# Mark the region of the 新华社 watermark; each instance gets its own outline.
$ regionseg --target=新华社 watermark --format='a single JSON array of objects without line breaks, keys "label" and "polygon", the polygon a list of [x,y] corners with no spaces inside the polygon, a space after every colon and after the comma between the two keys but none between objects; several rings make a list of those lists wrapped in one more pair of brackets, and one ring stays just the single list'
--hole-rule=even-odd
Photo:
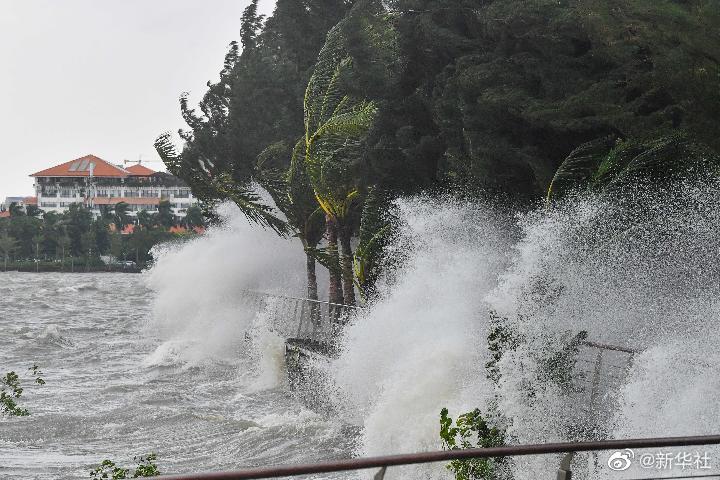
[{"label": "\u65b0\u534e\u793e watermark", "polygon": [[636,453],[630,449],[625,449],[612,453],[607,462],[609,469],[616,471],[625,471],[635,464],[644,469],[667,470],[707,470],[712,468],[711,460],[707,452],[666,452],[660,452]]}]

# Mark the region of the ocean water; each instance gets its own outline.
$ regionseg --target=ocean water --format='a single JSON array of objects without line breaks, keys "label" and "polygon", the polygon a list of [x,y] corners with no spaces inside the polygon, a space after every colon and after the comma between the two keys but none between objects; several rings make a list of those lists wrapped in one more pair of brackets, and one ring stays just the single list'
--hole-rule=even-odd
[{"label": "ocean water", "polygon": [[[123,466],[133,466],[133,457],[155,452],[158,456],[158,464],[162,473],[186,473],[280,463],[342,458],[351,454],[354,440],[340,423],[313,413],[291,397],[281,371],[269,366],[264,378],[257,370],[241,326],[237,322],[237,342],[224,343],[222,357],[211,354],[202,357],[187,344],[164,336],[152,316],[156,294],[146,286],[144,275],[122,274],[39,274],[0,272],[0,372],[15,371],[20,374],[26,387],[19,403],[31,411],[29,417],[0,419],[0,479],[88,479],[91,468],[108,458]],[[33,385],[26,369],[39,364],[47,384]],[[234,329],[228,324],[226,332],[230,337]]]},{"label": "ocean water", "polygon": [[[157,249],[155,267],[141,275],[106,275],[0,274],[0,368],[22,372],[36,362],[45,373],[46,386],[29,386],[22,401],[34,414],[22,419],[0,419],[0,478],[86,478],[90,468],[107,457],[127,466],[134,456],[155,452],[162,472],[179,473],[440,449],[439,413],[446,406],[453,417],[478,407],[506,430],[508,444],[716,434],[720,423],[720,349],[720,200],[718,182],[702,182],[660,191],[634,191],[629,204],[602,197],[572,197],[561,203],[514,214],[487,203],[428,197],[401,199],[396,204],[400,227],[389,248],[395,266],[379,282],[379,297],[353,317],[339,340],[340,357],[314,365],[322,381],[311,394],[323,398],[323,412],[309,410],[289,392],[283,362],[283,341],[266,312],[250,311],[240,295],[247,289],[302,297],[304,288],[304,254],[297,239],[283,239],[250,223],[229,205],[222,210],[226,222],[196,240]],[[592,405],[586,396],[570,394],[543,373],[543,362],[581,331],[592,341],[637,349],[628,370],[615,366],[617,383]],[[663,478],[718,473],[720,450],[706,446],[634,453],[632,467],[620,472],[608,468],[610,453],[579,457],[572,466],[576,479]],[[485,366],[490,357],[487,340],[492,318],[500,318],[522,341],[498,362],[499,381],[490,381]],[[513,480],[555,478],[560,455],[517,458],[512,462]],[[451,479],[444,464],[389,469],[386,480]],[[640,464],[643,455],[682,455],[707,455],[706,468],[668,468],[668,463]],[[353,473],[315,478],[356,478]],[[588,372],[576,371],[579,380]]]}]

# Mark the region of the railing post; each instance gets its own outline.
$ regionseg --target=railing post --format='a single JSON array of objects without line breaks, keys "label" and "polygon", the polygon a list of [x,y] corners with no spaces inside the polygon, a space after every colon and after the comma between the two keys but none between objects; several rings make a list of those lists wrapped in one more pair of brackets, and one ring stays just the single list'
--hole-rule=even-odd
[{"label": "railing post", "polygon": [[571,464],[574,454],[573,452],[572,452],[565,455],[562,460],[560,466],[557,473],[556,480],[572,480]]}]

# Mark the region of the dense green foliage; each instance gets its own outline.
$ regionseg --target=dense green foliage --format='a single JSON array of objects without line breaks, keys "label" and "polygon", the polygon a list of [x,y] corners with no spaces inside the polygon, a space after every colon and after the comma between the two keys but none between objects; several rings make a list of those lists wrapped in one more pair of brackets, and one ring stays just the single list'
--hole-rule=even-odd
[{"label": "dense green foliage", "polygon": [[[91,211],[79,204],[73,204],[63,215],[52,212],[43,213],[30,207],[24,209],[11,206],[9,217],[0,218],[0,257],[4,269],[13,268],[58,271],[102,268],[105,264],[100,260],[100,256],[111,256],[120,261],[128,260],[143,265],[152,260],[150,250],[159,243],[178,238],[183,235],[169,233],[168,228],[178,224],[167,202],[162,202],[157,213],[138,212],[137,221],[128,215],[127,205],[121,202],[112,210],[106,209],[95,219]],[[204,219],[199,207],[194,206],[189,208],[183,224],[190,232],[193,227],[203,227]],[[114,225],[126,225],[137,223],[132,233],[120,233]]]},{"label": "dense green foliage", "polygon": [[583,188],[595,191],[610,192],[622,192],[625,188],[637,186],[638,184],[659,186],[682,179],[701,179],[709,174],[717,176],[720,172],[720,154],[708,146],[693,139],[686,132],[644,141],[624,141],[610,137],[586,143],[571,152],[558,169],[548,190],[548,201],[570,191]]},{"label": "dense green foliage", "polygon": [[90,479],[95,480],[107,479],[114,480],[121,480],[131,478],[135,478],[159,476],[160,472],[155,462],[157,459],[157,455],[153,453],[148,455],[134,458],[137,462],[137,466],[130,477],[130,468],[118,467],[115,462],[106,459],[98,466],[90,472]]},{"label": "dense green foliage", "polygon": [[[444,449],[448,450],[501,447],[505,445],[505,432],[497,427],[491,427],[478,409],[460,415],[453,425],[453,419],[449,417],[447,409],[443,407],[440,418],[440,436]],[[504,458],[495,459],[491,458],[474,458],[476,459],[454,460],[449,463],[447,468],[453,472],[457,480],[500,480],[508,477],[507,472],[503,467],[506,462]]]},{"label": "dense green foliage", "polygon": [[[16,372],[10,371],[4,376],[0,378],[0,415],[17,416],[26,416],[30,415],[29,410],[20,406],[17,402],[23,394],[24,389],[21,385],[20,379]],[[42,373],[37,365],[34,365],[28,369],[31,375],[34,379],[34,383],[38,385],[45,385],[45,380],[41,377]]]},{"label": "dense green foliage", "polygon": [[[466,195],[501,195],[509,204],[531,205],[549,191],[550,197],[580,188],[600,188],[638,181],[658,181],[683,171],[716,172],[720,147],[716,121],[720,113],[720,4],[711,0],[539,0],[531,2],[516,0],[281,0],[268,20],[257,15],[257,2],[252,2],[241,19],[241,45],[232,42],[218,82],[211,84],[196,112],[183,94],[180,106],[190,129],[181,133],[185,146],[177,153],[165,133],[155,144],[171,171],[188,182],[196,194],[208,201],[233,200],[250,219],[283,235],[299,236],[308,255],[308,294],[313,295],[314,259],[330,270],[330,300],[353,303],[353,282],[365,298],[371,293],[392,221],[387,213],[394,197],[419,191],[460,190]],[[257,194],[256,184],[270,193],[275,206]],[[351,237],[360,240],[353,253]]]}]

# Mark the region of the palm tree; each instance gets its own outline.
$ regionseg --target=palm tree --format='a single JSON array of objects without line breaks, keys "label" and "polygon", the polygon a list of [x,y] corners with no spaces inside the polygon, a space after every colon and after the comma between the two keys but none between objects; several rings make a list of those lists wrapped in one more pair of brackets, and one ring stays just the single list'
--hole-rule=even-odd
[{"label": "palm tree", "polygon": [[376,117],[377,109],[374,103],[357,99],[345,93],[344,83],[352,68],[352,59],[344,52],[343,33],[339,26],[329,32],[325,46],[320,53],[316,67],[307,87],[304,101],[305,109],[305,134],[302,142],[305,167],[317,201],[326,216],[328,252],[331,257],[337,258],[338,241],[342,249],[342,256],[339,269],[342,273],[342,297],[337,291],[337,275],[331,267],[331,301],[355,305],[353,262],[351,243],[353,228],[352,218],[361,205],[356,168],[361,156],[361,144]]},{"label": "palm tree", "polygon": [[609,192],[619,192],[629,185],[650,181],[654,184],[685,177],[700,176],[709,173],[716,175],[720,170],[720,154],[682,132],[647,141],[622,140],[614,136],[600,138],[581,145],[571,152],[557,170],[547,192],[547,203],[571,191],[581,189]]},{"label": "palm tree", "polygon": [[113,209],[111,205],[99,205],[100,215],[101,218],[107,220],[113,220]]},{"label": "palm tree", "polygon": [[128,213],[129,205],[125,202],[118,202],[114,207],[114,220],[116,227],[120,232],[129,222],[129,218]]},{"label": "palm tree", "polygon": [[358,289],[362,297],[366,301],[375,294],[375,285],[382,267],[381,263],[383,250],[392,236],[393,230],[397,225],[397,218],[390,209],[391,199],[387,192],[376,187],[369,190],[365,199],[359,234],[359,239],[353,261],[354,271]]},{"label": "palm tree", "polygon": [[[265,149],[259,156],[257,166],[257,181],[272,197],[277,207],[285,216],[289,226],[302,243],[306,256],[307,291],[309,299],[318,300],[318,291],[316,271],[316,259],[322,255],[316,248],[322,239],[325,228],[324,216],[315,199],[313,190],[306,172],[303,154],[302,144],[299,142],[290,155],[288,143],[284,142],[278,142]],[[283,163],[281,159],[291,157],[289,169],[285,172],[268,165],[275,163]]]},{"label": "palm tree", "polygon": [[264,227],[270,228],[281,235],[289,234],[289,228],[285,222],[274,215],[272,207],[264,204],[256,191],[249,184],[236,182],[233,178],[231,172],[215,168],[212,162],[203,162],[197,163],[186,160],[182,153],[178,154],[172,142],[170,132],[165,132],[157,138],[154,145],[159,155],[170,172],[188,182],[195,195],[202,200],[209,208],[220,200],[229,200],[234,202],[248,219]]}]

